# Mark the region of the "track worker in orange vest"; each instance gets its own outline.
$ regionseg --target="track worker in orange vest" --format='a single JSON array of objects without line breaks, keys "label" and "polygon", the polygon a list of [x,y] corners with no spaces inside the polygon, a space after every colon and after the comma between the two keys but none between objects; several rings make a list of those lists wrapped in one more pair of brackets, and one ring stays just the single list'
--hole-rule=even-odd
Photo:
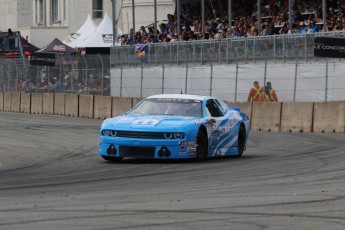
[{"label": "track worker in orange vest", "polygon": [[267,85],[266,85],[264,90],[262,96],[264,102],[278,102],[278,98],[276,93],[274,89],[272,87],[271,82],[267,82]]},{"label": "track worker in orange vest", "polygon": [[254,81],[254,85],[250,90],[248,97],[248,102],[255,101],[262,101],[262,95],[263,91],[258,82],[259,81]]}]

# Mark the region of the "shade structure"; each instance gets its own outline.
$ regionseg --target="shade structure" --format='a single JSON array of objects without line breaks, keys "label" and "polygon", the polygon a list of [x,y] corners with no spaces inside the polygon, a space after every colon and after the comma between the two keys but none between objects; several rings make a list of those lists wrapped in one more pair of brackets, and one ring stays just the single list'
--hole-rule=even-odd
[{"label": "shade structure", "polygon": [[61,55],[65,54],[67,55],[77,53],[77,50],[65,44],[60,40],[57,38],[56,37],[53,41],[41,49],[36,52],[48,53],[63,54]]},{"label": "shade structure", "polygon": [[[113,25],[112,20],[106,12],[102,21],[96,29],[96,30],[91,33],[84,41],[76,41],[75,47],[77,48],[96,47],[109,47],[113,46]],[[122,30],[121,32],[118,28],[117,30],[117,34],[122,34]]]},{"label": "shade structure", "polygon": [[92,19],[91,15],[89,14],[88,16],[81,27],[77,30],[77,32],[71,34],[65,37],[64,41],[63,42],[73,48],[75,48],[75,45],[83,41],[88,38],[89,38],[90,34],[91,34],[96,30],[97,26],[96,22]]}]

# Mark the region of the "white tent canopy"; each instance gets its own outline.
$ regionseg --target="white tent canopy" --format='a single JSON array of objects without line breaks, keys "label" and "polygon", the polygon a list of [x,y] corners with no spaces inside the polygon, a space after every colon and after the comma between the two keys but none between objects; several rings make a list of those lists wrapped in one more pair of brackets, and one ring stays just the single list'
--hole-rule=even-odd
[{"label": "white tent canopy", "polygon": [[[79,40],[79,39],[75,41],[75,47],[81,48],[90,47],[109,47],[113,46],[113,26],[112,19],[106,13],[102,21],[98,27],[84,40],[83,41]],[[123,32],[118,29],[117,34],[123,34],[121,33]]]},{"label": "white tent canopy", "polygon": [[90,13],[87,18],[83,24],[78,30],[78,31],[74,33],[69,35],[65,38],[63,42],[71,47],[75,48],[75,45],[82,41],[83,41],[86,39],[96,30],[97,26],[97,25],[93,19],[92,20]]}]

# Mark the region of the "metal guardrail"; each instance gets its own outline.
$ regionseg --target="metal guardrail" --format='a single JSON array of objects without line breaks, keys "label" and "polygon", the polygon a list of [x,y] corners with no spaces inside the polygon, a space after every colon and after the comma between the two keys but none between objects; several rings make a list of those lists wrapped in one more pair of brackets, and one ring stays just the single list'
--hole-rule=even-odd
[{"label": "metal guardrail", "polygon": [[306,61],[314,56],[313,52],[314,48],[314,39],[318,36],[341,37],[345,37],[345,31],[338,31],[336,32],[304,34],[281,35],[263,36],[243,38],[237,38],[217,40],[198,40],[182,42],[156,43],[147,44],[147,49],[144,57],[139,58],[136,52],[136,45],[124,46],[119,46],[111,48],[111,58],[110,62],[112,67],[143,65],[160,65],[168,64],[172,65],[213,63],[224,64],[240,62],[256,62],[262,60],[268,60],[276,62],[285,62],[289,60],[295,61],[297,59]]}]

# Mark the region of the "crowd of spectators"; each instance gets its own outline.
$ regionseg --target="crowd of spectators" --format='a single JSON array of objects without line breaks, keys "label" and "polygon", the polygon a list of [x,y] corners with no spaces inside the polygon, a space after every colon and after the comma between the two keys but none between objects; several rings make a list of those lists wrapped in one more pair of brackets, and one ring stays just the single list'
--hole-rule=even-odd
[{"label": "crowd of spectators", "polygon": [[261,19],[259,24],[258,19],[258,8],[256,4],[252,4],[254,0],[239,0],[233,1],[232,10],[233,8],[231,24],[229,23],[228,16],[228,0],[221,0],[217,1],[206,1],[205,14],[205,34],[202,33],[201,3],[198,1],[194,2],[189,2],[181,4],[180,25],[180,34],[177,33],[177,21],[176,16],[172,14],[168,14],[166,20],[158,24],[156,34],[152,25],[148,26],[141,26],[139,31],[136,31],[134,37],[132,32],[130,35],[121,35],[120,40],[122,45],[156,43],[210,39],[216,39],[240,37],[265,36],[277,34],[297,34],[312,33],[322,31],[325,25],[325,31],[345,31],[345,0],[326,0],[327,11],[326,12],[326,24],[323,26],[322,4],[322,0],[295,0],[292,9],[292,24],[289,23],[289,11],[288,0],[261,0]]}]

